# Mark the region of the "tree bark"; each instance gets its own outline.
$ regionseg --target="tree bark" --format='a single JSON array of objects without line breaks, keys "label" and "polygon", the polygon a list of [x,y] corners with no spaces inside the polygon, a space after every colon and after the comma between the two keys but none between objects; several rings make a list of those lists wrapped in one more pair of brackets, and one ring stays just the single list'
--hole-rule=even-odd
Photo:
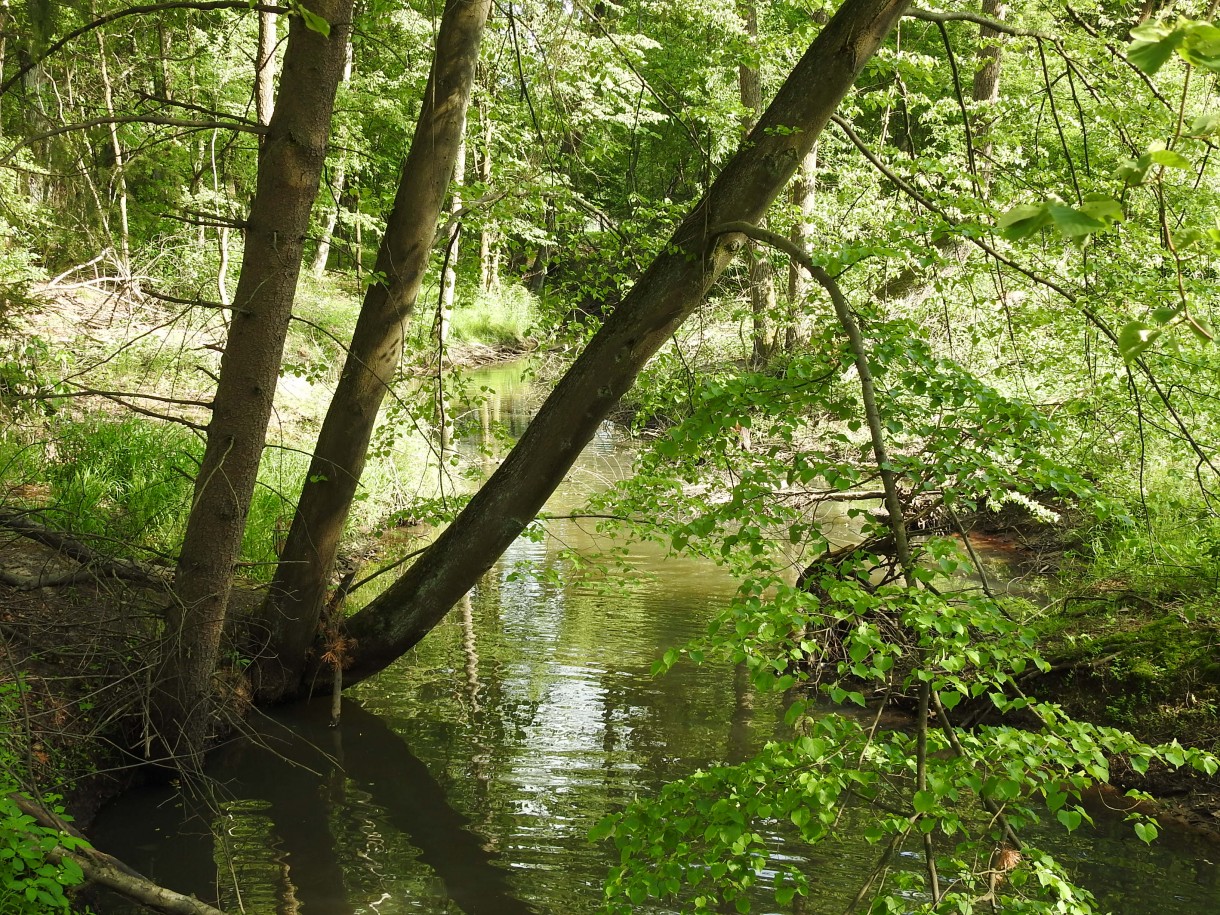
[{"label": "tree bark", "polygon": [[446,249],[437,319],[437,340],[439,349],[443,352],[448,343],[452,313],[456,291],[457,273],[456,268],[458,259],[461,234],[460,216],[463,204],[462,187],[465,180],[466,146],[463,125],[463,135],[459,143],[452,179],[449,212],[453,216],[446,231]]},{"label": "tree bark", "polygon": [[[776,302],[774,268],[767,249],[762,248],[749,241],[751,259],[748,282],[751,306],[751,367],[756,368],[764,367],[770,356],[769,316],[774,312]],[[739,83],[740,97],[744,110],[741,124],[744,147],[763,107],[761,75],[756,58],[742,62],[739,66]],[[759,55],[757,15],[757,0],[741,0],[740,9],[750,55],[755,58]],[[765,216],[759,221],[765,225]]]},{"label": "tree bark", "polygon": [[553,391],[528,429],[495,473],[448,528],[400,579],[348,622],[348,635],[357,641],[352,666],[344,673],[347,684],[359,682],[384,668],[425,636],[531,521],[603,421],[651,357],[696,308],[740,246],[741,237],[717,234],[716,226],[737,221],[757,223],[791,177],[863,67],[907,6],[910,0],[846,0],[803,57],[741,149],[725,166],[719,177]]},{"label": "tree bark", "polygon": [[291,23],[279,99],[259,161],[256,191],[248,219],[243,261],[202,461],[176,573],[175,602],[167,612],[166,648],[160,673],[156,720],[166,753],[196,758],[209,726],[211,685],[235,566],[266,435],[310,217],[326,153],[333,102],[342,68],[352,13],[352,0],[310,0],[310,9],[331,24],[330,37],[311,30],[295,16]]},{"label": "tree bark", "polygon": [[[810,245],[813,227],[812,222],[816,201],[817,145],[805,157],[791,185],[791,201],[796,216],[790,235],[792,242],[805,251]],[[793,352],[798,342],[798,327],[801,310],[805,302],[808,286],[808,280],[804,272],[795,264],[790,264],[788,282],[788,323],[784,330],[784,347],[786,352]]]},{"label": "tree bark", "polygon": [[106,112],[111,121],[108,128],[111,149],[114,159],[112,186],[112,193],[117,199],[119,218],[118,253],[124,278],[131,278],[130,237],[128,210],[128,190],[125,173],[125,158],[118,132],[118,125],[113,121],[115,114],[113,91],[106,59],[106,51],[102,31],[98,30],[96,34],[99,51],[99,70],[103,88],[103,95]]},{"label": "tree bark", "polygon": [[296,690],[307,652],[315,637],[321,608],[346,520],[363,470],[367,449],[384,395],[398,367],[405,326],[414,311],[436,235],[437,221],[446,197],[464,127],[481,37],[492,0],[448,0],[437,35],[436,51],[418,123],[374,269],[382,279],[368,288],[340,380],[321,429],[307,478],[267,602],[268,651],[259,666],[258,694],[269,701]]},{"label": "tree bark", "polygon": [[[496,243],[496,232],[490,216],[484,215],[480,232],[479,279],[480,293],[487,294],[499,288],[498,265],[494,256],[494,250]],[[491,188],[493,160],[492,151],[494,139],[494,124],[485,103],[478,108],[480,122],[482,129],[482,144],[479,161],[479,172],[484,194]]]},{"label": "tree bark", "polygon": [[275,55],[277,44],[277,14],[260,10],[258,17],[258,36],[255,78],[255,107],[258,124],[269,125],[274,112],[275,98],[276,63]]},{"label": "tree bark", "polygon": [[[995,108],[1000,98],[999,89],[1000,83],[1003,35],[985,24],[980,27],[979,47],[977,53],[977,68],[974,75],[972,97],[977,106],[973,131],[980,189],[985,193],[989,190],[993,171],[993,143],[991,137],[992,124],[989,110]],[[1001,22],[1007,17],[1007,0],[982,0],[981,12],[985,16]]]},{"label": "tree bark", "polygon": [[[9,23],[9,12],[10,0],[0,0],[0,84],[4,83],[4,73],[6,60],[7,38],[7,31]],[[3,103],[5,97],[0,94],[0,141],[4,136]]]},{"label": "tree bark", "polygon": [[[346,184],[346,158],[341,156],[335,166],[330,192],[334,202],[334,208],[328,210],[325,224],[317,245],[311,271],[316,276],[322,276],[326,269],[329,258],[333,235],[337,226],[340,206]],[[344,85],[350,82],[353,69],[354,49],[350,40],[347,47],[345,66],[342,81]]]}]

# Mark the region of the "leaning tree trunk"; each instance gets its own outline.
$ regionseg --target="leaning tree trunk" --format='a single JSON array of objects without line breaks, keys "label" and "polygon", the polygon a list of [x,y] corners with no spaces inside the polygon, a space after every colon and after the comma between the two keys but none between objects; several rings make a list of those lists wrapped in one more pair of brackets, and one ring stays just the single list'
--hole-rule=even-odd
[{"label": "leaning tree trunk", "polygon": [[247,222],[243,261],[202,460],[175,578],[175,601],[169,610],[157,721],[167,753],[197,756],[209,725],[208,702],[236,562],[263,449],[310,217],[327,149],[332,109],[351,22],[353,0],[310,0],[310,9],[331,24],[328,38],[292,18],[279,98],[260,157],[256,190]]},{"label": "leaning tree trunk", "polygon": [[418,122],[374,269],[381,280],[368,287],[347,358],[315,448],[314,456],[267,602],[268,651],[259,671],[258,693],[265,700],[273,700],[296,690],[307,652],[315,637],[323,600],[350,508],[363,470],[368,446],[384,395],[399,365],[405,326],[413,312],[428,265],[437,226],[463,134],[479,46],[492,0],[448,0],[436,38],[436,51]]},{"label": "leaning tree trunk", "polygon": [[814,144],[831,115],[910,0],[846,0],[803,57],[749,137],[693,211],[565,375],[499,469],[419,560],[398,580],[348,622],[347,633],[354,642],[354,654],[344,682],[354,684],[384,668],[425,636],[530,522],[643,367],[698,305],[742,244],[741,236],[722,233],[716,227],[735,222],[758,223]]}]

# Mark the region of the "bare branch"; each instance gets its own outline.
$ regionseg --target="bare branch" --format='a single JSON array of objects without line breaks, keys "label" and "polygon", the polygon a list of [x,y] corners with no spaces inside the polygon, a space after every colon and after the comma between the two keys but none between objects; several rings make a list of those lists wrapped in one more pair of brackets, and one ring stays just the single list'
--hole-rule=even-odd
[{"label": "bare branch", "polygon": [[150,115],[123,115],[111,117],[104,117],[59,126],[35,135],[25,137],[0,156],[0,165],[6,164],[22,149],[43,140],[67,133],[90,129],[98,126],[137,123],[186,128],[193,130],[223,130],[259,134],[265,134],[267,129],[237,118],[232,121],[198,121]]},{"label": "bare branch", "polygon": [[43,53],[32,58],[17,69],[11,77],[0,85],[0,95],[5,94],[23,77],[73,40],[117,20],[135,15],[142,15],[176,9],[210,10],[225,9],[280,13],[290,12],[288,8],[274,5],[251,3],[244,0],[166,0],[166,2],[129,7],[101,17],[70,32],[50,45]]},{"label": "bare branch", "polygon": [[927,10],[919,8],[912,8],[905,14],[906,18],[911,18],[936,24],[941,27],[948,22],[962,21],[980,25],[1001,33],[1017,37],[1028,37],[1054,42],[1054,36],[1040,31],[1020,28],[1004,21],[965,11],[951,11]]}]

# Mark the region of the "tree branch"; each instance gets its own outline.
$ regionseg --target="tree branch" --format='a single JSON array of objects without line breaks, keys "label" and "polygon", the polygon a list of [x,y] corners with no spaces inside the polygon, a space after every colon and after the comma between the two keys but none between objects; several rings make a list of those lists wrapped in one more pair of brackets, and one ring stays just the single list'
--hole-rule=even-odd
[{"label": "tree branch", "polygon": [[266,128],[242,120],[224,121],[198,121],[149,115],[122,115],[118,116],[98,118],[59,126],[35,135],[25,137],[0,156],[0,165],[6,164],[22,149],[42,140],[67,133],[89,129],[97,126],[138,123],[187,128],[193,130],[228,130],[262,135],[266,133]]},{"label": "tree branch", "polygon": [[1016,27],[1005,21],[965,11],[951,11],[928,10],[920,8],[913,8],[906,13],[906,18],[929,22],[942,26],[946,23],[959,21],[973,23],[993,30],[997,32],[1017,37],[1027,37],[1055,41],[1054,36],[1044,32]]},{"label": "tree branch", "polygon": [[290,12],[288,8],[274,5],[253,3],[242,0],[167,0],[165,2],[129,7],[101,17],[72,31],[53,43],[41,54],[34,57],[18,68],[11,77],[0,85],[0,95],[5,94],[28,73],[60,50],[71,41],[103,26],[126,17],[178,9],[209,10],[228,9],[280,13]]}]

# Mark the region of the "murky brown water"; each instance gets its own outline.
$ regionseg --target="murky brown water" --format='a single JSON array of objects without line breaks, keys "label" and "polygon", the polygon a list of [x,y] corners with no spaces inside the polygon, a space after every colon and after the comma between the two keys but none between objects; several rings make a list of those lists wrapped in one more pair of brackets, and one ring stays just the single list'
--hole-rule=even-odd
[{"label": "murky brown water", "polygon": [[[605,814],[702,764],[739,760],[780,729],[779,698],[756,695],[737,671],[721,666],[679,667],[657,679],[649,668],[665,649],[695,637],[735,585],[711,564],[670,559],[647,547],[631,546],[629,575],[615,574],[618,590],[565,580],[563,554],[612,547],[587,522],[551,521],[547,538],[520,540],[434,633],[397,665],[354,691],[338,729],[327,728],[325,702],[256,722],[257,739],[237,742],[217,754],[209,770],[217,782],[212,812],[190,816],[170,789],[134,791],[103,812],[96,825],[98,844],[169,886],[218,902],[230,912],[330,915],[465,912],[469,915],[572,914],[598,911],[602,879],[615,853],[586,839],[588,830]],[[1100,831],[1038,837],[1041,844],[1069,863],[1112,912],[1130,915],[1220,911],[1220,878],[1215,847],[1178,834],[1148,849],[1122,824],[1100,816]],[[813,856],[778,833],[771,838],[779,853],[808,870],[817,893],[801,911],[840,913],[874,863],[876,850],[849,837]],[[629,470],[632,451],[620,432],[607,425],[547,509],[557,514],[577,508],[587,494]],[[498,419],[511,434],[527,420],[523,387],[513,370],[499,369],[478,379],[501,392],[497,403],[458,418],[458,442]],[[755,911],[769,911],[765,875]],[[469,462],[485,461],[467,448]]]}]

